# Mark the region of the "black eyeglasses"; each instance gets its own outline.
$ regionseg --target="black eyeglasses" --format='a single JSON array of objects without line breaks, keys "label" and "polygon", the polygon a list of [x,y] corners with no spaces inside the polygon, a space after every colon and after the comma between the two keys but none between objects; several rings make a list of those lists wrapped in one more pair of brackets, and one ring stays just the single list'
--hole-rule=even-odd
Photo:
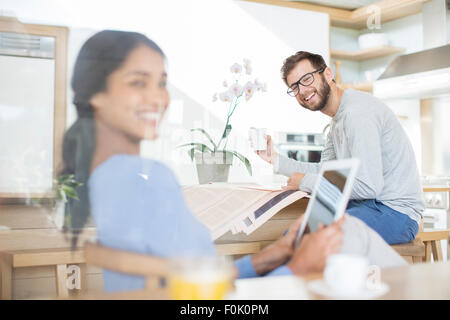
[{"label": "black eyeglasses", "polygon": [[299,89],[299,85],[306,86],[307,86],[311,85],[314,81],[314,73],[322,73],[326,68],[327,67],[322,67],[322,68],[306,74],[301,77],[298,81],[293,84],[288,88],[287,93],[289,96],[293,97],[297,96],[300,90]]}]

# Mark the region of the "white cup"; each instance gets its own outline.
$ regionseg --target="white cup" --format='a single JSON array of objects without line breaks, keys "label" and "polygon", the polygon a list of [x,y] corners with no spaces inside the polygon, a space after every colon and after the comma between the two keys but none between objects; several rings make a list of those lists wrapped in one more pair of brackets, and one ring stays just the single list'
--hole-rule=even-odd
[{"label": "white cup", "polygon": [[249,131],[249,137],[252,143],[254,149],[259,151],[266,150],[267,148],[267,140],[265,136],[267,130],[264,128],[250,128]]},{"label": "white cup", "polygon": [[335,254],[328,257],[326,267],[324,273],[324,278],[326,283],[335,293],[342,294],[355,294],[366,288],[368,273],[368,269],[369,265],[368,260],[366,257],[358,255],[344,254]]}]

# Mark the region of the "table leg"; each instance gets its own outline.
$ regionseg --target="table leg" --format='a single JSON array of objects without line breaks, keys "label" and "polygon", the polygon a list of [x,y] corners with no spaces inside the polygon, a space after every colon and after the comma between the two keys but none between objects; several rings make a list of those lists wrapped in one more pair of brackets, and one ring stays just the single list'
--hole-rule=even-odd
[{"label": "table leg", "polygon": [[11,300],[12,298],[12,265],[11,260],[8,256],[2,255],[0,255],[0,274],[1,272],[0,281],[0,299],[5,300]]},{"label": "table leg", "polygon": [[431,242],[429,241],[424,241],[425,247],[425,253],[424,262],[431,262],[431,250],[432,252]]},{"label": "table leg", "polygon": [[412,258],[412,262],[413,264],[422,263],[423,261],[423,257],[419,256],[421,257],[413,256]]},{"label": "table leg", "polygon": [[56,265],[56,286],[57,296],[60,297],[68,297],[67,276],[67,265],[65,264],[58,264],[60,265]]},{"label": "table leg", "polygon": [[79,292],[79,294],[86,294],[87,290],[87,266],[84,262],[83,264],[79,264],[80,270],[81,284]]},{"label": "table leg", "polygon": [[433,254],[433,258],[435,262],[439,261],[443,261],[442,247],[441,246],[440,240],[435,240],[431,242],[432,250]]}]

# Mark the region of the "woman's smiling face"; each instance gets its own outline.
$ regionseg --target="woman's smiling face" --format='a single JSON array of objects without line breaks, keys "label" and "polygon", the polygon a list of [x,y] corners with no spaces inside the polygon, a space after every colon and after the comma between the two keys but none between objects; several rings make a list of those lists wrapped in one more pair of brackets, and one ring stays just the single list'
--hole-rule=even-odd
[{"label": "woman's smiling face", "polygon": [[145,45],[140,45],[131,51],[121,66],[108,76],[105,90],[94,95],[90,101],[95,111],[96,118],[111,129],[118,130],[132,140],[153,139],[157,138],[158,125],[168,106],[170,98],[166,87],[167,79],[163,56],[159,53]]}]

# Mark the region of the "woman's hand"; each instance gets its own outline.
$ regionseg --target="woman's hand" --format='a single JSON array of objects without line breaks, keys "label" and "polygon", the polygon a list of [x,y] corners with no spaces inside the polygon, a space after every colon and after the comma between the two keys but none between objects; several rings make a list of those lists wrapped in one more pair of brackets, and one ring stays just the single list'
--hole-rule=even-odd
[{"label": "woman's hand", "polygon": [[329,255],[336,253],[340,250],[343,240],[343,234],[342,225],[345,220],[345,214],[342,218],[325,228],[322,224],[316,232],[304,235],[291,260],[287,265],[295,275],[304,275],[310,273],[322,272],[325,268],[326,260]]},{"label": "woman's hand", "polygon": [[303,219],[303,215],[293,222],[289,228],[287,234],[251,257],[252,263],[255,270],[258,275],[263,275],[284,264],[291,258],[295,248],[294,247],[295,241]]}]

